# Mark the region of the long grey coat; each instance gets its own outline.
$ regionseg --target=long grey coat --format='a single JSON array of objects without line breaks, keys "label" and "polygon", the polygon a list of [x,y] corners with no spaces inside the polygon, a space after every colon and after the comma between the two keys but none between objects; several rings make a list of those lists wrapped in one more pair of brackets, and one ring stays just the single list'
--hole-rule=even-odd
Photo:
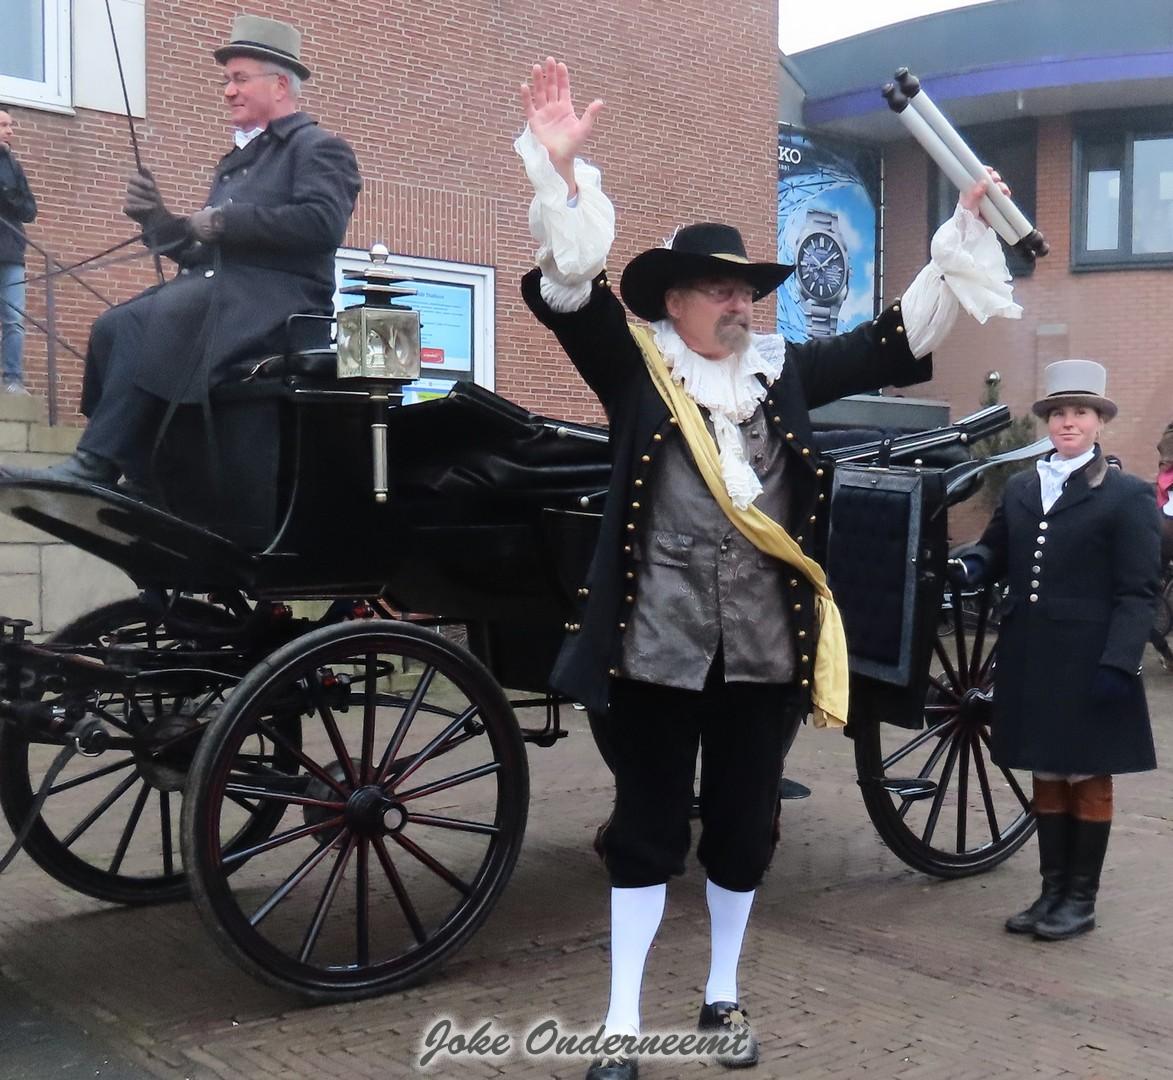
[{"label": "long grey coat", "polygon": [[991,756],[1001,766],[1035,771],[1095,775],[1154,769],[1155,753],[1142,681],[1137,677],[1125,699],[1107,703],[1092,699],[1092,682],[1101,664],[1135,675],[1139,668],[1159,589],[1159,520],[1151,485],[1108,466],[1098,449],[1093,461],[1072,475],[1050,512],[1043,515],[1040,478],[1034,469],[1011,477],[1000,505],[975,549],[986,559],[986,575],[1009,581],[1009,592],[998,635]]},{"label": "long grey coat", "polygon": [[[186,240],[186,219],[173,217],[156,230],[158,239],[179,238],[167,253],[183,268],[177,277],[104,314],[92,335],[91,348],[110,340],[119,362],[134,362],[136,385],[161,399],[195,403],[239,361],[284,349],[286,318],[295,313],[332,314],[335,251],[342,242],[362,182],[353,152],[344,140],[317,127],[309,116],[300,112],[276,120],[244,149],[234,149],[219,161],[205,204],[223,208],[225,228],[217,248]],[[87,414],[101,389],[93,384],[83,387],[82,408]],[[87,375],[96,378],[106,365],[103,356],[87,367]]]}]

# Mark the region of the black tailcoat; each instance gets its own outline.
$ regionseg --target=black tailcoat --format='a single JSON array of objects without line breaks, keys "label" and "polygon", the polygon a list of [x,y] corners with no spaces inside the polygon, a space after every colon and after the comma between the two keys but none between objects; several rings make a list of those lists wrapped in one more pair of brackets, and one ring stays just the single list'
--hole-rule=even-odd
[{"label": "black tailcoat", "polygon": [[[114,362],[135,364],[134,382],[160,399],[196,402],[239,361],[284,349],[286,319],[294,313],[332,314],[335,251],[342,242],[361,184],[355,155],[344,140],[317,127],[310,117],[300,112],[274,121],[244,149],[232,149],[217,165],[206,204],[223,208],[225,231],[215,247],[183,240],[168,253],[182,266],[179,276],[104,314],[91,351],[101,339],[116,342]],[[98,356],[88,367],[81,408],[88,414],[96,404],[103,370],[110,358]],[[157,230],[161,238],[186,236],[185,218],[172,218]]]},{"label": "black tailcoat", "polygon": [[1097,775],[1153,769],[1155,756],[1143,683],[1138,677],[1124,700],[1108,703],[1094,701],[1090,692],[1097,667],[1107,664],[1135,676],[1139,668],[1159,591],[1159,522],[1152,485],[1108,466],[1099,451],[1092,461],[1072,475],[1050,512],[1043,515],[1040,478],[1033,468],[1010,478],[999,506],[976,548],[986,561],[987,575],[1009,582],[998,635],[991,755],[1000,766],[1044,772]]},{"label": "black tailcoat", "polygon": [[[607,711],[610,679],[618,665],[626,614],[637,593],[639,564],[631,557],[641,525],[639,505],[649,494],[646,484],[653,461],[666,440],[681,437],[648,373],[643,357],[629,331],[626,312],[601,275],[593,284],[589,302],[578,311],[562,314],[552,310],[540,296],[540,270],[534,269],[522,281],[523,298],[539,320],[554,332],[567,355],[601,402],[609,419],[612,472],[597,544],[583,590],[586,594],[578,629],[567,635],[551,676],[551,686],[598,713]],[[779,379],[769,386],[764,404],[768,421],[785,440],[792,520],[783,524],[808,555],[821,558],[820,541],[825,535],[832,472],[817,461],[808,410],[845,396],[889,385],[906,386],[932,378],[931,356],[916,360],[907,345],[898,304],[875,320],[837,337],[787,344],[785,365]],[[809,708],[809,684],[815,650],[814,591],[804,577],[797,573],[786,579],[786,598],[792,617],[803,709]]]}]

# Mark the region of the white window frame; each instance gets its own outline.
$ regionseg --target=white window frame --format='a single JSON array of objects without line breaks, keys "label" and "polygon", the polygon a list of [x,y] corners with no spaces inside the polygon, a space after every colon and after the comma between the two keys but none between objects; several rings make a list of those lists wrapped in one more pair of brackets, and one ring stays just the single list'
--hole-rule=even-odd
[{"label": "white window frame", "polygon": [[28,80],[0,74],[0,99],[12,104],[72,114],[71,28],[71,0],[44,0],[45,76],[43,81]]},{"label": "white window frame", "polygon": [[[473,359],[473,381],[491,391],[495,389],[495,269],[489,266],[408,256],[391,253],[386,266],[402,272],[404,276],[438,283],[471,286],[473,301],[472,319]],[[360,249],[338,248],[335,261],[336,273],[343,268],[361,268],[370,264],[369,252]],[[443,372],[424,367],[421,378],[444,377]]]}]

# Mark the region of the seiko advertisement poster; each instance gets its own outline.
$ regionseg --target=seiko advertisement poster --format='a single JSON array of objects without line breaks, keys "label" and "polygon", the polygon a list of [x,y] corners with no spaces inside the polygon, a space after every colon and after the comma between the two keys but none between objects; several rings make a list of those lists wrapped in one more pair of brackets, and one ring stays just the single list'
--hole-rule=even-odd
[{"label": "seiko advertisement poster", "polygon": [[778,292],[777,331],[795,342],[844,332],[875,316],[878,303],[878,209],[881,197],[881,161],[878,149],[780,125],[778,145],[778,226],[777,261],[795,266],[795,271]]}]

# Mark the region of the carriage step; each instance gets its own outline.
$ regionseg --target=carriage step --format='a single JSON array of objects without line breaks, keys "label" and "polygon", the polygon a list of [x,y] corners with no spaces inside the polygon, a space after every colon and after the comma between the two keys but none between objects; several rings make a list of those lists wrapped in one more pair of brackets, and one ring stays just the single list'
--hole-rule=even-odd
[{"label": "carriage step", "polygon": [[921,800],[934,797],[939,789],[936,781],[925,778],[887,778],[877,781],[878,786],[908,801]]}]

